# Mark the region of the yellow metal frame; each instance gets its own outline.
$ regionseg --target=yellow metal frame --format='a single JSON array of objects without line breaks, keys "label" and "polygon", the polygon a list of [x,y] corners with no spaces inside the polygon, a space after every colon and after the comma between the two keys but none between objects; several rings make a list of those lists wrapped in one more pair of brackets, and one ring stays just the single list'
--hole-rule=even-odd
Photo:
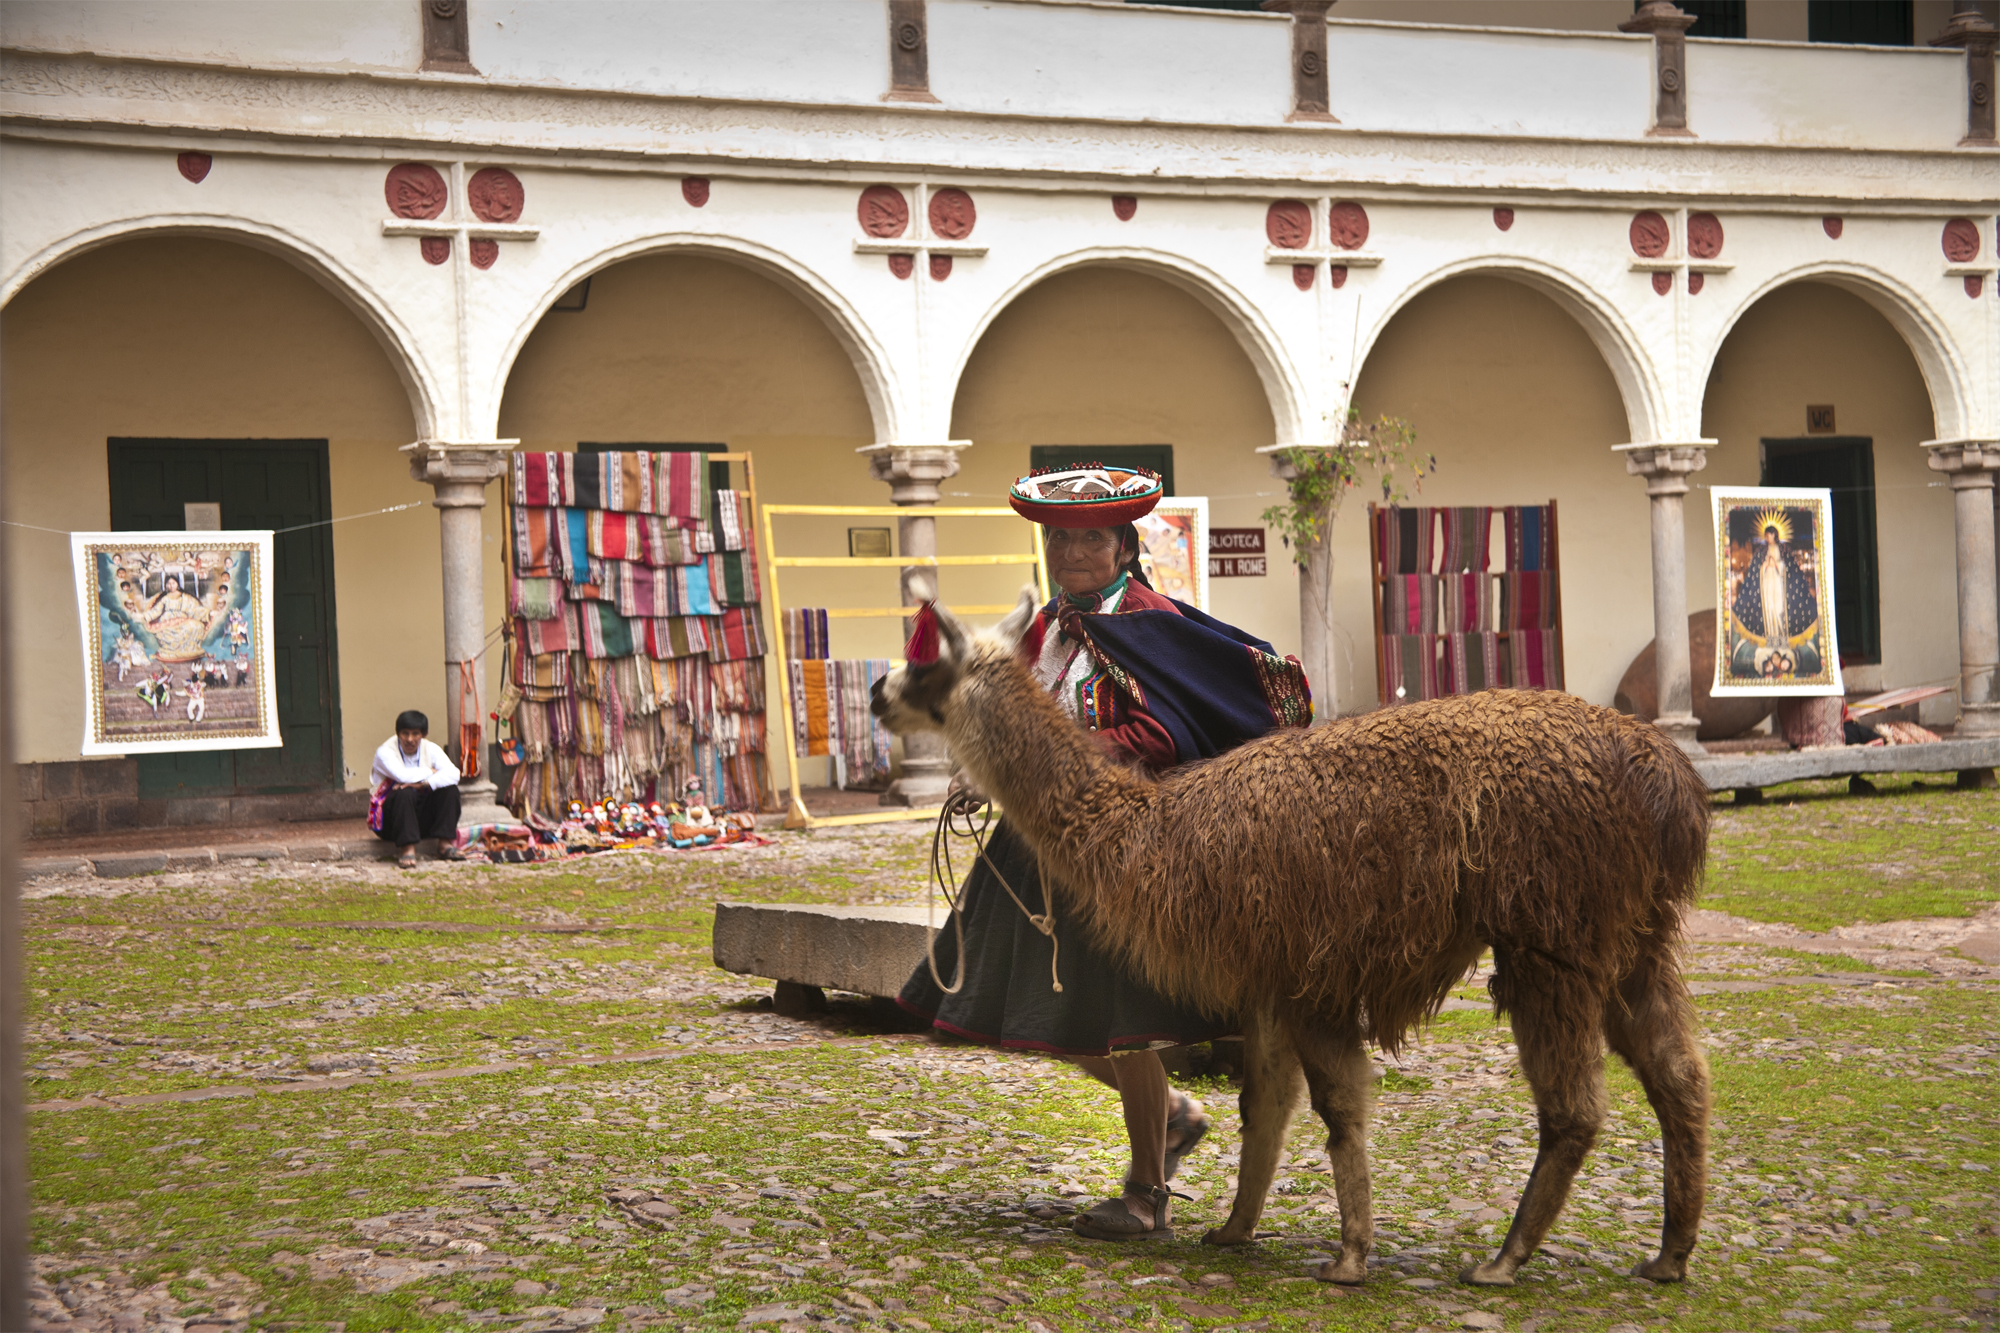
[{"label": "yellow metal frame", "polygon": [[[782,557],[777,554],[772,519],[773,515],[873,517],[1021,518],[1013,509],[1004,507],[922,507],[771,504],[758,510],[764,545],[764,562],[770,569],[769,599],[773,634],[781,667],[778,685],[784,747],[788,755],[791,792],[785,825],[789,829],[871,824],[936,818],[939,807],[887,810],[874,813],[816,818],[807,811],[800,796],[799,765],[789,693],[789,659],[785,656],[783,611],[778,570],[782,568],[813,568],[894,569],[969,566],[1032,565],[1040,597],[1047,599],[1050,585],[1039,527],[1029,522],[1029,551],[1025,553],[915,557]],[[907,618],[916,608],[899,606],[891,608],[828,608],[828,618]],[[1013,604],[956,606],[959,614],[1000,615],[1014,609]],[[774,802],[780,800],[774,766],[770,767]]]}]

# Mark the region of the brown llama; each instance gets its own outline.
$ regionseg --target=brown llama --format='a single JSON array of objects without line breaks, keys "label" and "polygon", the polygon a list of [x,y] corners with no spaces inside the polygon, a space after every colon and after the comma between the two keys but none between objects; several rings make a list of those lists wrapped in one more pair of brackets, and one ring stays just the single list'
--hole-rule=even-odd
[{"label": "brown llama", "polygon": [[1318,1269],[1323,1281],[1362,1282],[1373,1232],[1366,1133],[1373,1088],[1366,1039],[1394,1055],[1488,947],[1494,953],[1493,1004],[1510,1017],[1520,1062],[1538,1107],[1539,1154],[1498,1256],[1463,1273],[1475,1285],[1507,1285],[1546,1236],[1606,1115],[1603,1042],[1635,1070],[1661,1126],[1665,1168],[1662,1248],[1634,1274],[1659,1282],[1683,1280],[1704,1204],[1709,1083],[1675,949],[1706,853],[1708,794],[1684,754],[1657,728],[1557,692],[1492,691],[1390,709],[1308,730],[1287,729],[1153,780],[1111,762],[1032,679],[1015,650],[1036,605],[1030,588],[999,628],[975,639],[940,606],[940,659],[894,671],[876,686],[874,710],[894,732],[942,732],[957,760],[1035,848],[1057,889],[1056,906],[1083,921],[1116,958],[1167,996],[1241,1021],[1246,1047],[1240,1182],[1227,1222],[1203,1238],[1221,1246],[1251,1241],[1303,1083],[1325,1125],[1342,1226],[1342,1253]]}]

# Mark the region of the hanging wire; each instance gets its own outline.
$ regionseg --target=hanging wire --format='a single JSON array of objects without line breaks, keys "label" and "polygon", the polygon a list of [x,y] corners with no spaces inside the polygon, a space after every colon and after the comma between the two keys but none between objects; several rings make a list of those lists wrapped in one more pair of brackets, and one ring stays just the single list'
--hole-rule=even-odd
[{"label": "hanging wire", "polygon": [[[277,535],[423,507],[428,501],[415,501],[357,514],[316,521],[273,530],[273,535]],[[66,536],[75,535],[69,530],[54,529],[11,520],[0,520],[0,525]]]}]

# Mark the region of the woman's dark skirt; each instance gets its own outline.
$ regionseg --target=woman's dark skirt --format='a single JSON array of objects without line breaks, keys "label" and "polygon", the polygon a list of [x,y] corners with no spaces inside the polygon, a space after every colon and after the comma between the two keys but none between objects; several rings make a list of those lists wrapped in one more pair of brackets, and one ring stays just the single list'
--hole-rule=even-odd
[{"label": "woman's dark skirt", "polygon": [[[1120,1051],[1155,1049],[1207,1041],[1233,1032],[1234,1025],[1175,1004],[1119,969],[1093,945],[1080,924],[1067,918],[1059,897],[1055,933],[1062,993],[1051,987],[1051,941],[1031,925],[985,862],[975,859],[962,900],[967,958],[964,984],[956,994],[946,994],[934,979],[928,961],[920,962],[898,998],[901,1005],[944,1031],[985,1044],[1065,1055],[1101,1056]],[[1030,910],[1045,911],[1044,892],[1034,852],[1003,817],[988,842],[987,855]],[[954,925],[942,921],[935,947],[938,974],[949,984],[957,971],[958,941]]]}]

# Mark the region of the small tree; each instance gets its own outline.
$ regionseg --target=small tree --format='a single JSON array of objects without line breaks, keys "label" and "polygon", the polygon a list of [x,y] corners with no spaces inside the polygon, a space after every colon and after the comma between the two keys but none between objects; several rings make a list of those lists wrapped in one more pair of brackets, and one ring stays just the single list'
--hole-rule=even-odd
[{"label": "small tree", "polygon": [[1335,649],[1330,610],[1332,558],[1329,532],[1346,494],[1366,474],[1378,480],[1384,503],[1400,503],[1411,490],[1420,492],[1424,477],[1438,468],[1436,455],[1415,453],[1416,429],[1404,419],[1383,416],[1366,423],[1350,408],[1336,445],[1288,448],[1273,455],[1273,471],[1287,484],[1288,502],[1265,509],[1262,518],[1278,532],[1299,568],[1302,664],[1316,694],[1316,714],[1325,721],[1337,714]]}]

